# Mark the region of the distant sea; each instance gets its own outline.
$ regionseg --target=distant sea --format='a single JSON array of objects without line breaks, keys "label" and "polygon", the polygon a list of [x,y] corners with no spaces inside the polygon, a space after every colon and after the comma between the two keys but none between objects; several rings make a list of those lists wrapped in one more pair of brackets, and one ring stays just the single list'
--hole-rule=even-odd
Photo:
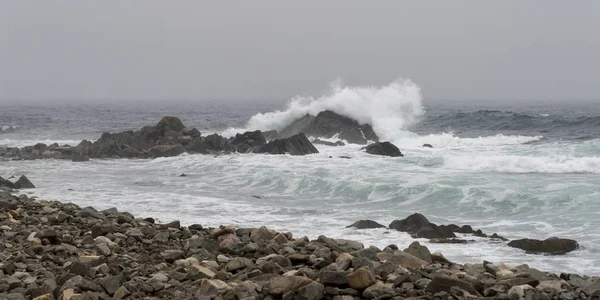
[{"label": "distant sea", "polygon": [[[13,133],[0,133],[0,146],[26,146],[40,142],[76,145],[83,139],[95,140],[104,132],[134,130],[157,123],[163,115],[179,116],[186,126],[196,126],[204,135],[217,132],[228,136],[247,130],[280,129],[302,115],[328,109],[371,124],[382,139],[395,143],[404,154],[403,158],[375,157],[359,151],[360,145],[333,147],[317,145],[320,154],[297,157],[247,154],[219,155],[188,155],[150,160],[133,159],[97,160],[81,163],[60,160],[0,161],[0,176],[5,178],[26,174],[38,188],[27,192],[42,199],[57,200],[101,208],[116,207],[142,217],[153,216],[162,221],[178,219],[185,224],[198,223],[208,226],[231,224],[242,227],[261,225],[315,238],[319,235],[359,240],[368,245],[383,247],[391,243],[406,248],[412,240],[406,233],[383,229],[359,230],[344,228],[359,219],[372,219],[385,225],[419,211],[435,223],[468,224],[487,233],[497,233],[510,239],[564,237],[576,239],[582,248],[563,256],[532,255],[486,239],[467,237],[475,241],[465,245],[441,245],[419,240],[433,251],[440,251],[449,259],[460,263],[494,261],[515,265],[525,263],[542,270],[600,275],[600,102],[544,101],[535,102],[477,101],[424,101],[417,86],[409,81],[397,81],[382,87],[334,87],[329,94],[314,98],[298,97],[286,102],[263,104],[259,101],[234,102],[198,101],[156,101],[19,103],[15,102],[0,105],[0,127]],[[431,144],[435,148],[422,148],[423,143]],[[343,154],[353,159],[338,159]]]}]

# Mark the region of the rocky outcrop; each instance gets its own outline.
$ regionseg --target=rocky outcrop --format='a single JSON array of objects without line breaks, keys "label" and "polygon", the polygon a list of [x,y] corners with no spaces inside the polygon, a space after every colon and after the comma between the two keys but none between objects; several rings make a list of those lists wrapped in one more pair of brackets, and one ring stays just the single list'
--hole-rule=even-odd
[{"label": "rocky outcrop", "polygon": [[288,138],[278,139],[271,141],[255,150],[256,153],[279,154],[302,155],[318,153],[320,152],[312,144],[305,135],[301,133]]},{"label": "rocky outcrop", "polygon": [[410,234],[415,238],[426,238],[430,239],[441,238],[453,238],[457,236],[451,231],[445,228],[439,226],[430,222],[426,217],[421,214],[415,213],[402,220],[394,220],[389,226],[390,229],[394,229],[400,231],[406,232]]},{"label": "rocky outcrop", "polygon": [[376,222],[372,220],[360,220],[346,227],[347,228],[366,229],[385,228],[387,227],[383,225]]},{"label": "rocky outcrop", "polygon": [[11,189],[28,189],[35,188],[35,186],[25,175],[21,175],[16,182],[12,183],[11,181],[3,179],[4,178],[0,177],[0,188],[5,187]]},{"label": "rocky outcrop", "polygon": [[329,110],[319,112],[316,116],[308,114],[296,120],[279,132],[279,137],[289,137],[303,132],[306,136],[330,138],[336,135],[341,139],[345,139],[348,143],[359,144],[367,144],[368,140],[377,142],[379,139],[369,124],[360,124],[356,121],[350,118],[341,115]]},{"label": "rocky outcrop", "polygon": [[396,146],[389,142],[379,142],[371,144],[364,148],[368,154],[378,155],[394,157],[402,157],[403,155],[400,150]]},{"label": "rocky outcrop", "polygon": [[179,220],[157,225],[153,218],[139,218],[115,208],[99,211],[90,207],[82,208],[74,204],[42,200],[0,192],[0,295],[2,299],[262,299],[453,299],[475,299],[483,297],[503,299],[595,299],[600,293],[597,278],[564,273],[559,276],[537,270],[526,265],[510,267],[500,263],[457,264],[449,261],[439,253],[431,253],[426,247],[414,242],[403,251],[393,244],[382,250],[375,247],[365,248],[362,243],[322,236],[311,239],[265,228],[238,228],[230,226],[206,228],[198,224],[183,227]]},{"label": "rocky outcrop", "polygon": [[574,240],[562,238],[553,237],[545,240],[526,239],[514,240],[509,242],[508,246],[521,249],[528,253],[539,254],[549,254],[556,255],[565,254],[569,252],[577,250],[579,248],[579,244]]},{"label": "rocky outcrop", "polygon": [[254,148],[259,147],[266,144],[266,140],[261,131],[257,130],[252,132],[246,132],[242,134],[238,134],[229,141],[229,145],[237,152],[243,153],[247,153],[251,152]]},{"label": "rocky outcrop", "polygon": [[[186,127],[177,117],[165,116],[154,126],[146,126],[137,131],[127,131],[115,133],[103,133],[99,139],[93,142],[84,140],[75,146],[54,144],[50,145],[38,144],[22,148],[0,148],[0,157],[15,159],[38,159],[43,158],[68,159],[77,162],[87,161],[91,158],[151,158],[176,156],[185,152],[203,154],[230,153],[267,153],[278,154],[289,153],[293,155],[304,155],[318,152],[306,137],[300,135],[279,139],[271,139],[278,136],[276,131],[267,132],[268,139],[261,131],[244,132],[228,139],[217,134],[210,135],[203,137],[197,129],[192,127]],[[267,140],[271,141],[267,145]]]}]

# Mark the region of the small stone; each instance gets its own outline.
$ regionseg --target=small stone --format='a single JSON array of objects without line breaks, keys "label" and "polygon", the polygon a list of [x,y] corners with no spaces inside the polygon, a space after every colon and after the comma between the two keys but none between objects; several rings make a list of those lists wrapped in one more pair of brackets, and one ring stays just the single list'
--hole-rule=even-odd
[{"label": "small stone", "polygon": [[48,294],[44,294],[37,297],[33,298],[33,300],[54,300],[54,296],[50,293],[46,293]]},{"label": "small stone", "polygon": [[152,276],[151,280],[154,281],[162,282],[166,282],[170,279],[167,276],[161,273],[158,273],[153,276]]},{"label": "small stone", "polygon": [[231,287],[226,283],[220,280],[214,279],[215,280],[207,279],[203,279],[200,284],[199,295],[212,297],[210,296],[216,296],[224,292],[231,290]]},{"label": "small stone", "polygon": [[217,257],[217,261],[220,263],[228,263],[231,259],[228,257],[222,254],[219,254]]},{"label": "small stone", "polygon": [[132,294],[124,287],[122,286],[117,289],[118,290],[114,293],[113,298],[116,299],[122,299]]},{"label": "small stone", "polygon": [[237,257],[228,262],[226,266],[227,271],[233,272],[238,270],[247,268],[253,266],[253,264],[251,260],[247,258],[239,257]]},{"label": "small stone", "polygon": [[83,263],[93,263],[95,261],[100,260],[100,258],[102,257],[98,256],[89,255],[79,256],[79,261]]},{"label": "small stone", "polygon": [[96,248],[98,252],[98,253],[104,256],[109,256],[111,255],[111,251],[108,245],[103,243],[102,244],[98,244],[97,243]]},{"label": "small stone", "polygon": [[318,300],[323,298],[324,297],[324,293],[325,287],[324,285],[318,282],[312,282],[298,289],[297,294],[297,299],[308,300]]},{"label": "small stone", "polygon": [[269,280],[268,288],[270,293],[276,295],[281,295],[287,292],[295,291],[313,282],[314,281],[309,278],[298,276],[280,276],[278,277],[274,277]]},{"label": "small stone", "polygon": [[351,273],[347,276],[350,287],[354,289],[361,290],[365,289],[375,283],[375,277],[369,269],[365,268],[361,268]]}]

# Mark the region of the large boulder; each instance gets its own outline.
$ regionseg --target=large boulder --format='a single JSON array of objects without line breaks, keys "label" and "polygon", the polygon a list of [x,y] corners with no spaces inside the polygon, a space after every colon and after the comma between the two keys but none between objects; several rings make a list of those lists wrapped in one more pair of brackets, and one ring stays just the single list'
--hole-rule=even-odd
[{"label": "large boulder", "polygon": [[0,177],[0,187],[7,187],[13,189],[18,188],[15,185],[15,184],[8,180],[3,179],[5,178]]},{"label": "large boulder", "polygon": [[314,116],[308,114],[296,120],[279,132],[280,137],[289,137],[301,133],[303,133],[309,136],[330,138],[339,133],[339,137],[346,140],[350,143],[359,144],[367,144],[368,140],[374,141],[378,141],[378,137],[369,124],[360,124],[356,121],[350,118],[341,115],[329,110],[321,112]]},{"label": "large boulder", "polygon": [[454,233],[450,230],[432,223],[424,216],[418,213],[414,213],[416,214],[411,215],[405,219],[401,220],[394,220],[389,226],[389,228],[408,233],[415,238],[427,238],[431,239],[440,238],[451,238],[456,237]]},{"label": "large boulder", "polygon": [[181,132],[185,127],[179,118],[171,116],[164,116],[158,123],[155,127],[159,130],[164,134],[166,132],[170,130],[177,132]]},{"label": "large boulder", "polygon": [[261,146],[266,144],[266,140],[261,131],[259,130],[250,132],[246,132],[242,134],[238,134],[229,141],[229,145],[236,151],[241,153],[245,153],[252,152],[253,148]]},{"label": "large boulder", "polygon": [[287,138],[274,140],[260,147],[255,150],[256,153],[278,154],[303,155],[309,154],[320,153],[319,152],[303,133],[298,134]]},{"label": "large boulder", "polygon": [[533,239],[524,239],[514,240],[508,243],[508,246],[521,249],[528,253],[541,254],[546,254],[559,255],[567,253],[579,249],[579,244],[575,240],[560,238],[553,237],[542,241]]},{"label": "large boulder", "polygon": [[375,155],[378,155],[394,157],[402,157],[403,155],[399,149],[399,148],[389,142],[378,142],[369,145],[365,148],[367,153]]},{"label": "large boulder", "polygon": [[14,186],[18,189],[26,189],[35,188],[34,184],[24,175],[23,175],[15,182]]}]

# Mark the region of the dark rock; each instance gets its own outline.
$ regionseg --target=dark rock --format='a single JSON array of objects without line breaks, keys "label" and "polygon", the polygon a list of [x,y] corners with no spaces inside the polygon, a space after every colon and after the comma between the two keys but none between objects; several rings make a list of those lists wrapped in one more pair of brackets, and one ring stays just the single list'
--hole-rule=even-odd
[{"label": "dark rock", "polygon": [[376,135],[368,124],[361,125],[356,121],[350,118],[338,114],[332,111],[327,110],[320,112],[315,117],[308,114],[294,121],[280,132],[280,137],[290,137],[299,133],[303,133],[309,136],[330,138],[339,133],[339,137],[346,140],[350,143],[366,144],[368,140],[379,141]]},{"label": "dark rock", "polygon": [[378,155],[394,157],[402,157],[403,155],[400,151],[396,146],[389,142],[378,142],[369,145],[365,148],[367,153],[374,155]]},{"label": "dark rock", "polygon": [[263,131],[262,133],[267,142],[268,141],[280,138],[280,137],[277,131],[275,130],[271,130],[269,131]]},{"label": "dark rock", "polygon": [[262,145],[266,144],[266,140],[263,135],[261,131],[257,130],[252,132],[246,132],[242,134],[238,134],[230,140],[229,145],[232,146],[235,151],[242,153],[247,153],[252,151],[256,147],[262,146]]},{"label": "dark rock", "polygon": [[199,224],[193,224],[188,227],[191,230],[195,230],[199,231],[203,229],[203,226]]},{"label": "dark rock", "polygon": [[19,177],[19,179],[14,183],[15,188],[20,189],[26,189],[35,188],[35,187],[28,178],[24,175],[23,175]]},{"label": "dark rock", "polygon": [[256,149],[256,153],[279,154],[302,155],[317,153],[319,152],[310,142],[306,136],[303,133],[283,139],[278,139],[271,141],[267,144],[260,147]]},{"label": "dark rock", "polygon": [[374,221],[370,220],[360,220],[346,227],[347,228],[366,229],[382,228],[386,228],[386,226],[380,224]]},{"label": "dark rock", "polygon": [[349,272],[343,271],[331,271],[321,270],[319,278],[319,282],[323,284],[329,286],[347,287],[349,284],[348,278]]},{"label": "dark rock", "polygon": [[122,275],[119,275],[115,276],[108,276],[99,280],[99,284],[104,288],[109,295],[113,295],[119,288],[121,285],[123,280],[123,276]]},{"label": "dark rock", "polygon": [[91,269],[90,265],[81,262],[75,261],[69,266],[69,273],[77,275],[86,276],[84,277],[90,276],[91,272]]},{"label": "dark rock", "polygon": [[77,213],[77,216],[84,218],[90,218],[101,219],[105,219],[105,216],[102,215],[92,207],[87,207],[85,208],[84,208]]},{"label": "dark rock", "polygon": [[421,214],[416,213],[411,215],[405,219],[401,220],[396,220],[392,222],[389,226],[390,229],[394,229],[400,231],[407,232],[416,238],[427,238],[431,239],[440,238],[451,238],[456,237],[454,233],[447,229],[442,228],[428,221],[426,217]]},{"label": "dark rock", "polygon": [[76,154],[71,156],[71,161],[74,162],[85,162],[90,160],[90,157],[86,155],[78,155]]},{"label": "dark rock", "polygon": [[526,239],[514,240],[508,243],[508,246],[521,249],[528,253],[541,254],[547,254],[558,255],[565,254],[572,251],[577,250],[579,247],[578,243],[574,240],[561,238],[549,238],[544,241],[532,239]]},{"label": "dark rock", "polygon": [[443,275],[439,275],[434,277],[432,281],[427,286],[427,291],[431,293],[446,292],[450,292],[451,287],[458,287],[474,295],[478,295],[478,293],[471,284],[465,281],[454,279],[450,277]]},{"label": "dark rock", "polygon": [[201,137],[201,133],[198,129],[194,128],[186,127],[187,128],[183,128],[181,132],[185,135],[191,136],[192,137],[197,138]]},{"label": "dark rock", "polygon": [[0,177],[0,187],[7,187],[12,189],[16,189],[17,188],[16,185],[8,180],[3,179],[5,178]]},{"label": "dark rock", "polygon": [[175,144],[177,145],[158,145],[151,148],[150,148],[148,152],[149,156],[154,158],[159,157],[171,157],[179,155],[185,152],[186,149],[181,145],[179,144]]},{"label": "dark rock", "polygon": [[424,144],[423,143],[423,147],[428,148],[432,148],[434,147],[430,144],[426,144],[428,143]]},{"label": "dark rock", "polygon": [[17,204],[11,203],[6,201],[0,200],[0,210],[13,210],[18,208]]},{"label": "dark rock", "polygon": [[176,132],[181,132],[185,127],[179,118],[171,116],[164,116],[155,127],[160,132],[164,135],[164,133],[168,131],[169,129]]}]

